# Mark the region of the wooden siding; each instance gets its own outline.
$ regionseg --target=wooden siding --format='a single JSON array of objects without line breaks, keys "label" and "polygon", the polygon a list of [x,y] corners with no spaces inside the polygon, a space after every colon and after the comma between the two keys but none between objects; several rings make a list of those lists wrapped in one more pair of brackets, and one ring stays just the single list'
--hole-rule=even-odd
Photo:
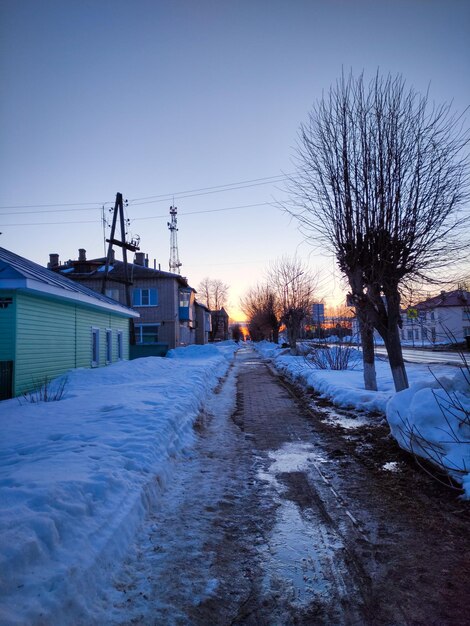
[{"label": "wooden siding", "polygon": [[0,294],[2,298],[12,298],[13,302],[5,308],[0,308],[0,361],[13,361],[15,356],[15,320],[16,300],[13,292],[2,292]]},{"label": "wooden siding", "polygon": [[27,294],[17,294],[17,325],[14,394],[18,395],[33,388],[46,377],[51,378],[77,367],[91,367],[92,326],[100,329],[100,366],[106,364],[106,328],[113,329],[113,361],[117,361],[117,330],[123,330],[123,359],[129,359],[129,319],[111,314],[55,300],[32,296]]},{"label": "wooden siding", "polygon": [[[132,288],[141,289],[158,289],[158,306],[137,306],[132,308],[140,314],[140,318],[134,321],[135,325],[156,323],[160,324],[159,333],[159,342],[167,345],[170,350],[180,344],[179,321],[178,313],[179,309],[179,285],[177,279],[171,278],[157,278],[153,277],[136,279],[131,289],[131,302],[132,300]],[[101,278],[80,278],[80,283],[96,291],[101,291]],[[108,284],[109,289],[120,289],[120,302],[125,305],[125,294],[124,287],[110,280]]]}]

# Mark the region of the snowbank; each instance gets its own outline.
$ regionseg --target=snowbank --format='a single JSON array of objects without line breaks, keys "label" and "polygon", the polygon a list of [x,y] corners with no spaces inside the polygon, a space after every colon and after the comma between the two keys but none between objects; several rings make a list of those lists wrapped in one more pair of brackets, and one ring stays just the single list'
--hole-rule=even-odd
[{"label": "snowbank", "polygon": [[414,385],[408,389],[396,394],[387,405],[387,418],[393,435],[401,447],[431,461],[438,467],[444,470],[463,485],[467,498],[470,496],[470,382],[461,371],[450,377],[441,377],[432,384],[423,383]]},{"label": "snowbank", "polygon": [[470,380],[463,375],[462,371],[450,366],[429,366],[414,364],[406,364],[410,388],[399,393],[395,392],[388,362],[376,360],[378,392],[364,390],[362,365],[353,370],[336,371],[315,369],[307,364],[304,358],[291,356],[289,351],[269,342],[261,342],[253,346],[265,357],[271,359],[274,366],[292,381],[314,390],[337,406],[371,412],[378,411],[386,416],[393,435],[401,447],[432,462],[452,475],[463,486],[465,497],[470,498]]},{"label": "snowbank", "polygon": [[17,624],[85,624],[95,604],[100,602],[99,589],[114,560],[124,553],[135,531],[165,480],[172,459],[181,455],[194,438],[193,424],[211,390],[225,374],[238,346],[231,341],[211,346],[193,346],[172,351],[167,359],[149,357],[94,370],[80,369],[69,372],[64,399],[57,402],[31,403],[16,399],[0,402],[0,501],[0,622],[3,626]]}]

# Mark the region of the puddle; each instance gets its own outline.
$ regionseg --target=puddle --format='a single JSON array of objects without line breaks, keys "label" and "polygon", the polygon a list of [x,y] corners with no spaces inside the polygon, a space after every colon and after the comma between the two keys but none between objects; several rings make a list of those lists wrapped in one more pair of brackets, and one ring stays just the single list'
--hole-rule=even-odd
[{"label": "puddle", "polygon": [[264,565],[263,587],[266,593],[273,595],[282,594],[292,604],[304,606],[321,597],[328,597],[338,588],[338,577],[335,573],[335,560],[338,551],[343,545],[339,537],[311,510],[302,512],[294,502],[281,498],[287,487],[276,478],[281,474],[303,471],[307,472],[312,463],[327,463],[328,459],[316,451],[313,445],[307,444],[291,443],[269,454],[272,461],[268,469],[258,471],[258,477],[276,490],[280,497],[275,524],[263,549]]},{"label": "puddle", "polygon": [[294,503],[287,501],[280,508],[275,526],[268,544],[263,586],[267,592],[275,593],[281,590],[287,595],[290,602],[299,605],[307,605],[320,596],[329,597],[337,584],[336,576],[331,576],[331,563],[334,558],[334,554],[341,546],[340,542],[330,536],[325,526],[314,520],[305,520]]}]

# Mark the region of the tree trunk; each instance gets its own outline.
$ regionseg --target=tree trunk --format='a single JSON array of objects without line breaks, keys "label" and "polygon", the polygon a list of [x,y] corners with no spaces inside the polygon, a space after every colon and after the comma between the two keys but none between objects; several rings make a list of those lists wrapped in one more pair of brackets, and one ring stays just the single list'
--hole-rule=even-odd
[{"label": "tree trunk", "polygon": [[363,321],[358,317],[361,339],[363,359],[364,384],[366,390],[370,390],[377,391],[377,387],[375,363],[374,345],[373,336],[374,331],[372,326],[366,322]]},{"label": "tree trunk", "polygon": [[387,331],[384,337],[383,336],[385,344],[396,391],[401,391],[408,388],[409,386],[407,375],[403,358],[398,326],[395,326]]},{"label": "tree trunk", "polygon": [[280,343],[279,342],[279,328],[277,327],[273,327],[272,331],[273,341],[276,344]]},{"label": "tree trunk", "polygon": [[387,326],[382,336],[384,340],[396,391],[401,391],[409,387],[408,380],[403,357],[399,331],[399,324],[401,323],[400,310],[400,297],[397,286],[395,289],[391,289],[386,293],[387,309]]}]

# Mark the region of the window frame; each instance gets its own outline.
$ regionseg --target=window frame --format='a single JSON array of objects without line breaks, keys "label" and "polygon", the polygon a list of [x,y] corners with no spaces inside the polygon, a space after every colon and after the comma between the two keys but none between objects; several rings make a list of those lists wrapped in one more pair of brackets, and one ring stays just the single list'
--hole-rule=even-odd
[{"label": "window frame", "polygon": [[100,361],[100,328],[96,327],[91,327],[91,367],[99,367]]},{"label": "window frame", "polygon": [[113,351],[113,332],[111,328],[106,328],[105,331],[105,338],[106,356],[105,361],[106,359],[106,364],[108,364],[112,363]]},{"label": "window frame", "polygon": [[117,344],[117,359],[119,360],[123,360],[124,358],[124,354],[123,331],[121,330],[117,330],[116,332]]},{"label": "window frame", "polygon": [[[132,307],[147,307],[158,306],[158,289],[153,287],[149,287],[147,288],[134,288],[132,296]],[[148,303],[143,304],[144,296],[144,292],[146,292],[146,300],[148,297]],[[152,299],[152,295],[154,296]]]}]

